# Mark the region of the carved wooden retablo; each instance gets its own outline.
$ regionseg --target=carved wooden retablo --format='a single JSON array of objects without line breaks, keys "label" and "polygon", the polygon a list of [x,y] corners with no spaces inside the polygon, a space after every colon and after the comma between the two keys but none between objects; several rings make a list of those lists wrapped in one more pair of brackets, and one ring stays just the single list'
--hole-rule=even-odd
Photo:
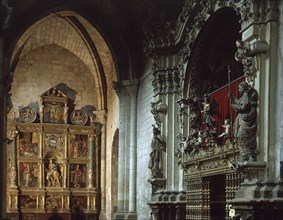
[{"label": "carved wooden retablo", "polygon": [[[63,93],[55,88],[52,88],[41,96],[42,100],[42,105],[38,109],[28,106],[21,109],[19,113],[19,119],[9,123],[8,135],[11,140],[8,145],[7,153],[8,155],[8,169],[9,177],[7,185],[7,196],[9,201],[7,208],[7,213],[37,213],[41,214],[54,211],[54,209],[62,213],[71,213],[79,208],[84,213],[98,214],[97,202],[99,173],[98,166],[99,161],[98,146],[100,137],[98,132],[99,128],[99,124],[86,125],[88,118],[88,114],[81,110],[76,110],[69,114],[68,97]],[[83,117],[77,119],[78,114]],[[69,119],[74,124],[69,124]]]}]

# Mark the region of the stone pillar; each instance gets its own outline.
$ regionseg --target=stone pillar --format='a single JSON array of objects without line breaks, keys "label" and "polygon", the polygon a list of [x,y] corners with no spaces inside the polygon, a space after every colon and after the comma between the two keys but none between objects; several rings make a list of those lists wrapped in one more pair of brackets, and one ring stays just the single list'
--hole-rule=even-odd
[{"label": "stone pillar", "polygon": [[183,172],[180,166],[178,166],[178,159],[175,155],[175,153],[178,148],[178,143],[177,139],[178,131],[178,123],[177,125],[176,120],[178,113],[178,107],[177,103],[178,97],[179,99],[178,94],[172,93],[174,94],[169,94],[163,98],[166,100],[164,101],[168,107],[168,114],[164,115],[166,116],[164,122],[164,128],[166,136],[167,144],[166,155],[166,175],[167,179],[166,184],[166,189],[169,190],[175,191],[182,190],[183,184],[183,178],[182,174]]},{"label": "stone pillar", "polygon": [[106,129],[107,115],[105,110],[101,110],[99,111],[95,111],[94,114],[96,115],[97,119],[101,126],[100,127],[101,141],[100,150],[101,159],[100,157],[101,167],[100,171],[101,175],[101,181],[100,179],[101,185],[100,184],[101,190],[101,210],[102,218],[103,220],[103,216],[106,212],[106,191],[105,187],[106,177]]},{"label": "stone pillar", "polygon": [[125,195],[127,194],[126,191],[126,181],[127,183],[126,174],[127,176],[126,169],[126,139],[127,117],[127,111],[128,97],[129,97],[127,92],[125,88],[121,82],[114,82],[113,86],[119,98],[119,118],[120,122],[119,129],[119,149],[118,156],[119,154],[118,161],[118,183],[117,212],[113,215],[113,219],[125,219],[125,215],[127,202]]},{"label": "stone pillar", "polygon": [[130,96],[130,103],[131,101],[130,108],[130,149],[129,160],[130,158],[129,165],[130,165],[129,170],[129,211],[127,214],[125,219],[137,219],[136,208],[136,174],[137,152],[137,100],[138,84],[138,80],[133,80],[131,81],[127,81],[126,80],[125,85]]}]

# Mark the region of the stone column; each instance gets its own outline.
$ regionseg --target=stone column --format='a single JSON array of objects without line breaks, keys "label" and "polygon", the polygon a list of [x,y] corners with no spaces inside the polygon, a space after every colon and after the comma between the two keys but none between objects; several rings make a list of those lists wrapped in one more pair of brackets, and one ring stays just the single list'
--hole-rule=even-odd
[{"label": "stone column", "polygon": [[97,119],[101,126],[100,127],[101,131],[97,132],[101,134],[101,143],[100,147],[101,151],[100,150],[101,159],[100,157],[101,165],[101,170],[100,168],[101,176],[101,212],[103,216],[105,212],[106,214],[106,191],[105,187],[106,177],[106,129],[107,115],[105,110],[98,110],[100,111],[95,111],[94,114],[96,115]]},{"label": "stone column", "polygon": [[126,151],[126,146],[125,148],[126,142],[126,135],[127,119],[126,121],[127,115],[126,109],[128,102],[128,94],[125,88],[121,82],[115,82],[113,85],[114,89],[116,92],[119,98],[119,118],[120,122],[119,129],[119,149],[118,156],[119,154],[118,161],[118,183],[117,212],[113,215],[113,219],[117,219],[115,220],[122,219],[120,220],[125,219],[126,203],[127,201],[125,197],[126,191],[126,180],[127,182],[126,175],[127,175],[125,171],[126,169],[126,155],[125,157]]},{"label": "stone column", "polygon": [[125,219],[137,219],[136,208],[136,174],[137,152],[137,100],[138,84],[138,80],[130,80],[132,81],[127,81],[124,83],[130,96],[130,147],[129,160],[130,158],[129,165],[129,211],[127,214]]}]

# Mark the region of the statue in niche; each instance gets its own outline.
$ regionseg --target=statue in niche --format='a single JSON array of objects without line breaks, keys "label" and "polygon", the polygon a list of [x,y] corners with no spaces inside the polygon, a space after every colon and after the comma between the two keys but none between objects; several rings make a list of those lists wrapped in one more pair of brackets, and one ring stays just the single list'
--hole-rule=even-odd
[{"label": "statue in niche", "polygon": [[28,187],[32,181],[32,179],[33,171],[30,165],[30,163],[26,163],[24,172],[24,176],[25,184],[24,186]]},{"label": "statue in niche", "polygon": [[151,145],[152,151],[150,154],[150,159],[149,163],[148,168],[151,169],[152,174],[152,178],[162,178],[163,176],[163,174],[160,167],[160,164],[162,156],[162,151],[166,151],[166,143],[164,139],[161,134],[160,128],[153,126],[153,137]]},{"label": "statue in niche", "polygon": [[72,164],[71,167],[72,171],[71,172],[71,183],[74,188],[86,187],[86,166],[82,164]]},{"label": "statue in niche", "polygon": [[49,187],[61,187],[62,185],[62,167],[60,165],[53,162],[51,158],[46,168],[46,185]]},{"label": "statue in niche", "polygon": [[233,134],[235,139],[234,141],[238,146],[240,150],[240,161],[255,161],[258,153],[257,148],[256,134],[257,128],[257,110],[258,94],[256,90],[251,87],[248,83],[244,81],[239,84],[239,92],[241,97],[239,99],[231,95],[231,98],[233,98],[235,103],[230,106],[237,112],[236,120],[233,126]]},{"label": "statue in niche", "polygon": [[20,162],[18,167],[20,179],[19,178],[20,184],[21,186],[26,187],[34,187],[37,185],[38,173],[38,165],[37,163],[27,162]]}]

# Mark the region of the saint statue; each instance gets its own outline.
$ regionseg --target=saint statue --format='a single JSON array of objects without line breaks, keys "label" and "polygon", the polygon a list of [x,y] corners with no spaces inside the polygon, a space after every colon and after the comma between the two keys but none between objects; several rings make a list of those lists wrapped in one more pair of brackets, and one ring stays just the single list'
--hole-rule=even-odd
[{"label": "saint statue", "polygon": [[240,150],[240,161],[255,161],[258,153],[257,148],[256,134],[257,130],[257,110],[258,94],[256,90],[251,87],[248,83],[244,81],[239,84],[239,88],[240,98],[232,97],[235,103],[230,106],[237,112],[237,116],[235,122],[233,126],[233,133],[235,142],[238,146]]},{"label": "saint statue", "polygon": [[150,154],[150,159],[148,167],[152,172],[152,178],[162,178],[163,176],[163,174],[160,167],[160,164],[162,156],[162,151],[166,151],[166,143],[164,139],[161,134],[160,129],[157,127],[153,126],[153,135],[152,144],[151,142],[152,151]]}]

